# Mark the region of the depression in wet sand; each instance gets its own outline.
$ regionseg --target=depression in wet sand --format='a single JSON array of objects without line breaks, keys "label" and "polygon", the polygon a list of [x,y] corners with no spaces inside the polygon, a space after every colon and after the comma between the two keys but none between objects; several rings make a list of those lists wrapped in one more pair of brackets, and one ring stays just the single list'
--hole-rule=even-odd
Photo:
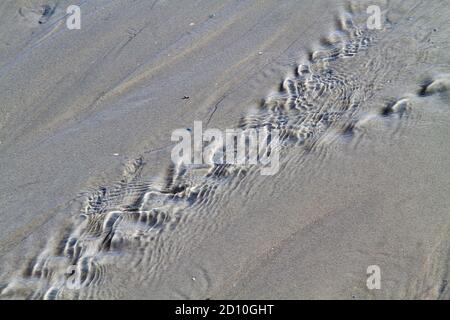
[{"label": "depression in wet sand", "polygon": [[[0,288],[0,299],[96,300],[101,299],[262,300],[311,299],[449,299],[450,227],[450,128],[450,3],[446,0],[304,0],[233,1],[229,0],[174,1],[118,0],[79,1],[59,0],[6,0],[0,2]],[[178,304],[180,315],[212,316],[213,305]],[[232,310],[243,310],[249,306],[239,305]]]}]

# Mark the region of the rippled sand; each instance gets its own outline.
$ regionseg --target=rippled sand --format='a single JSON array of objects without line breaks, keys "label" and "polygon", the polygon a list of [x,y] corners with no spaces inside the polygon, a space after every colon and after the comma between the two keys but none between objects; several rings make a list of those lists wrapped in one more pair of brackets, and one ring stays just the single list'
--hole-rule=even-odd
[{"label": "rippled sand", "polygon": [[[5,299],[204,299],[208,298],[255,299],[448,299],[450,202],[449,140],[450,100],[450,4],[446,1],[157,1],[82,1],[82,30],[67,30],[65,10],[71,1],[3,1],[0,5],[0,169],[0,298]],[[208,128],[279,129],[280,172],[271,176],[261,175],[259,165],[221,165],[189,166],[171,162],[171,133],[178,128],[191,128],[196,120]],[[382,11],[381,29],[367,28],[367,5],[379,5]],[[372,290],[366,286],[368,265],[381,269],[381,288]]]}]

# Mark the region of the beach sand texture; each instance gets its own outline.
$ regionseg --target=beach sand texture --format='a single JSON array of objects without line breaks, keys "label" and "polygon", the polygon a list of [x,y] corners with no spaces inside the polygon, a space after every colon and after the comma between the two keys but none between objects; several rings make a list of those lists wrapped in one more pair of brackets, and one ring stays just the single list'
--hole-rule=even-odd
[{"label": "beach sand texture", "polygon": [[[447,0],[231,1],[226,0],[152,1],[76,1],[81,9],[81,30],[68,30],[66,8],[75,2],[62,0],[5,0],[0,3],[0,299],[441,299],[449,299],[450,225],[450,128],[450,4]],[[280,171],[274,175],[262,176],[258,165],[215,165],[191,166],[171,162],[172,132],[179,128],[192,128],[194,121],[203,121],[203,128],[279,129]],[[381,267],[381,289],[372,291],[366,285],[368,265]],[[381,29],[368,29],[368,5],[381,7]]]}]

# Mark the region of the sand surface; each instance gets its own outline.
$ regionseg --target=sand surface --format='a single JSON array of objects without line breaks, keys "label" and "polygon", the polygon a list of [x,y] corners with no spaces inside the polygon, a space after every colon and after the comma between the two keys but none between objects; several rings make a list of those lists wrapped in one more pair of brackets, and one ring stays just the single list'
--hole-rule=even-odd
[{"label": "sand surface", "polygon": [[[448,299],[450,251],[450,109],[450,4],[447,0],[363,1],[289,0],[239,1],[223,0],[173,1],[121,0],[71,1],[61,0],[3,0],[0,7],[0,299],[355,299]],[[171,161],[171,134],[177,128],[192,128],[195,121],[202,121],[205,128],[280,128],[280,171],[275,175],[263,176],[257,166],[185,166]],[[66,28],[66,8],[73,3],[81,6],[81,30]],[[381,29],[367,29],[367,6],[379,5],[381,12]],[[380,266],[381,289],[370,290],[366,285],[368,265]]]}]

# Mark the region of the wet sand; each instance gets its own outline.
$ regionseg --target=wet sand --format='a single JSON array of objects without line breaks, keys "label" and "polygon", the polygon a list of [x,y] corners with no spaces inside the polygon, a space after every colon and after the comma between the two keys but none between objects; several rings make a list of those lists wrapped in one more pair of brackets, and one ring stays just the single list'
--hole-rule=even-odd
[{"label": "wet sand", "polygon": [[[0,171],[0,298],[5,299],[203,299],[207,298],[254,299],[449,299],[449,181],[450,59],[447,53],[450,45],[449,4],[445,1],[243,1],[82,1],[82,30],[68,30],[65,25],[67,1],[21,0],[0,3]],[[272,176],[261,176],[258,166],[232,166],[187,167],[171,161],[171,133],[177,128],[192,128],[194,121],[203,121],[204,127],[249,129],[267,127],[281,129],[280,171]],[[376,3],[382,10],[382,29],[367,30],[367,5]],[[381,289],[369,290],[366,284],[369,265],[380,266]]]}]

